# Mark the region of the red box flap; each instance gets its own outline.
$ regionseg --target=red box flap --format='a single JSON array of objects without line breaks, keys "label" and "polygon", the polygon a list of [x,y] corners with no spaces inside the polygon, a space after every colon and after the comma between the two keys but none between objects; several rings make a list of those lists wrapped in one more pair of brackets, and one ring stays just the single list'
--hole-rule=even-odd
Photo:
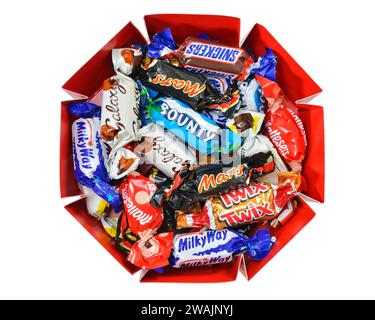
[{"label": "red box flap", "polygon": [[312,220],[316,214],[312,210],[300,196],[298,199],[298,207],[294,216],[288,221],[286,225],[277,230],[272,232],[272,236],[276,236],[277,240],[273,248],[267,258],[261,261],[256,261],[252,260],[244,253],[245,274],[249,280],[265,265],[285,246]]},{"label": "red box flap", "polygon": [[177,43],[181,44],[187,37],[192,36],[198,37],[202,32],[211,38],[228,45],[239,46],[240,34],[240,19],[233,17],[217,15],[206,15],[184,14],[156,14],[154,15],[146,15],[144,18],[149,37],[151,40],[155,33],[159,32],[166,28],[170,28],[174,38]]},{"label": "red box flap", "polygon": [[114,75],[111,52],[113,48],[120,48],[128,46],[132,44],[146,44],[146,40],[136,27],[130,22],[100,50],[74,75],[64,84],[63,89],[71,93],[74,98],[79,98],[90,97],[99,89],[100,89],[104,80]]},{"label": "red box flap", "polygon": [[65,207],[76,220],[98,241],[119,263],[127,270],[132,274],[138,271],[139,269],[126,260],[127,256],[115,245],[115,241],[107,234],[102,225],[100,221],[96,220],[94,217],[90,216],[87,212],[85,199],[82,199],[70,204]]},{"label": "red box flap", "polygon": [[242,44],[243,49],[249,48],[255,56],[257,58],[265,53],[265,48],[269,48],[272,49],[278,58],[277,75],[277,81],[283,91],[288,97],[293,102],[316,95],[322,91],[322,90],[302,68],[280,44],[267,30],[266,28],[258,24],[256,24]]},{"label": "red box flap", "polygon": [[325,194],[325,155],[324,132],[324,115],[323,108],[319,106],[301,104],[297,104],[300,117],[304,125],[308,141],[306,157],[303,163],[303,170],[302,174],[307,183],[307,189],[303,193],[311,198],[320,202],[324,202]]}]

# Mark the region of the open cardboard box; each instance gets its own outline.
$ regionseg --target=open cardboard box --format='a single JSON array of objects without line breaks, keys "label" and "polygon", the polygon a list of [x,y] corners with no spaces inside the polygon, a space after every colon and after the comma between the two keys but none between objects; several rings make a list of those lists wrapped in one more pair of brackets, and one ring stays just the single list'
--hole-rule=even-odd
[{"label": "open cardboard box", "polygon": [[[245,48],[250,48],[257,58],[264,53],[266,47],[271,48],[279,59],[277,70],[278,83],[290,100],[296,102],[307,133],[308,143],[307,155],[303,165],[303,174],[307,183],[307,188],[304,195],[318,202],[324,202],[324,130],[323,107],[305,104],[322,91],[319,87],[263,26],[256,24],[241,45]],[[166,268],[164,274],[153,272],[142,273],[141,281],[146,282],[222,282],[235,280],[240,269],[249,280],[288,243],[316,214],[299,195],[297,212],[287,224],[278,230],[273,232],[277,238],[277,242],[268,257],[260,262],[250,261],[245,255],[228,264],[196,268],[185,270]],[[226,44],[236,46],[240,46],[240,18],[210,15],[158,14],[145,16],[146,27],[150,38],[156,33],[167,27],[171,28],[174,38],[180,45],[187,36],[197,36],[201,33],[205,33],[210,37]],[[73,97],[74,101],[81,100],[96,101],[104,80],[114,75],[111,57],[111,50],[135,44],[147,44],[146,40],[134,25],[130,22],[80,69],[63,87]],[[61,197],[77,196],[81,194],[74,176],[73,168],[71,127],[73,119],[69,116],[67,107],[71,101],[64,101],[61,106],[60,175]],[[136,273],[139,269],[128,262],[98,221],[87,213],[83,197],[79,200],[65,207],[99,243],[126,269],[131,273]]]}]

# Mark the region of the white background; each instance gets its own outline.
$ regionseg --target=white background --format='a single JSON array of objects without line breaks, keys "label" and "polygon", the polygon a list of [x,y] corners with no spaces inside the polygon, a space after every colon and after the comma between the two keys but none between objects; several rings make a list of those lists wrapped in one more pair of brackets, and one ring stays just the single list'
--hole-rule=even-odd
[{"label": "white background", "polygon": [[[276,0],[258,1],[195,1],[115,0],[107,1],[17,1],[3,2],[0,12],[1,51],[0,68],[1,137],[0,180],[1,218],[0,227],[0,298],[57,298],[170,299],[174,298],[199,299],[326,298],[375,298],[375,253],[373,232],[375,223],[374,156],[375,106],[374,16],[373,1],[280,1]],[[137,276],[131,276],[63,209],[63,202],[59,197],[58,162],[59,158],[60,100],[67,97],[59,87],[131,19],[144,34],[143,15],[152,13],[206,13],[239,16],[242,20],[243,37],[256,22],[263,24],[319,84],[326,91],[313,102],[324,105],[326,133],[326,204],[311,204],[318,216],[249,283],[240,274],[236,282],[221,284],[140,284]]]}]

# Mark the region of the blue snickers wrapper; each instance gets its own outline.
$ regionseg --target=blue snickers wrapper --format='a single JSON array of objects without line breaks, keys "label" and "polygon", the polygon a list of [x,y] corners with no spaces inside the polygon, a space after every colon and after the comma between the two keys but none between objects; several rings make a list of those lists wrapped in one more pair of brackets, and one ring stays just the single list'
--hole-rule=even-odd
[{"label": "blue snickers wrapper", "polygon": [[230,129],[221,129],[214,121],[203,115],[193,110],[192,108],[180,101],[172,98],[160,98],[155,101],[155,105],[152,107],[151,114],[152,121],[165,128],[170,131],[178,137],[203,154],[210,154],[215,152],[228,153],[237,149],[241,144],[242,138]]},{"label": "blue snickers wrapper", "polygon": [[148,48],[147,55],[148,57],[153,58],[160,58],[178,49],[177,45],[174,40],[170,29],[168,28],[167,28],[160,32],[155,34]]},{"label": "blue snickers wrapper", "polygon": [[[109,184],[110,180],[105,162],[105,147],[100,139],[99,131],[100,125],[100,118],[96,115],[100,115],[100,107],[87,103],[74,103],[70,105],[69,112],[73,115],[80,117],[72,124],[72,133],[73,155],[75,177],[80,184],[90,189],[103,199],[113,206],[116,211],[122,210],[122,202],[120,194]],[[95,107],[99,109],[99,113],[94,112]],[[92,117],[89,115],[95,115]]]},{"label": "blue snickers wrapper", "polygon": [[185,268],[203,266],[215,264],[229,263],[237,256],[246,253],[254,260],[262,260],[268,255],[274,244],[276,239],[270,235],[269,229],[259,230],[253,236],[249,238],[238,232],[228,229],[217,231],[209,231],[176,235],[173,242],[173,246],[172,255],[170,261],[172,267],[179,268]]}]

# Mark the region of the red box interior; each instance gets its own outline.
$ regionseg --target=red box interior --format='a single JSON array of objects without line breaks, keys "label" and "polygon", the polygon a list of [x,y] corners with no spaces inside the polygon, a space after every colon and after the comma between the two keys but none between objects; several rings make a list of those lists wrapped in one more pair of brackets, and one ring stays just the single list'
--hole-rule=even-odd
[{"label": "red box interior", "polygon": [[[161,14],[145,16],[146,26],[150,37],[165,28],[170,27],[177,42],[181,43],[187,36],[203,33],[226,44],[238,46],[240,34],[240,19],[232,17],[208,15]],[[257,57],[263,54],[266,47],[271,48],[279,59],[277,76],[279,84],[290,100],[295,101],[302,100],[320,93],[321,89],[276,40],[263,26],[256,24],[242,44],[243,48],[249,48]],[[125,47],[132,44],[145,44],[146,40],[132,23],[128,24],[82,67],[63,87],[75,99],[86,99],[92,97],[101,87],[103,81],[114,74],[112,66],[111,53],[112,48]],[[324,202],[324,128],[323,107],[297,103],[307,134],[309,144],[305,161],[303,173],[307,183],[307,189],[304,194],[320,202]],[[164,275],[149,271],[141,280],[147,282],[219,282],[235,280],[242,260],[238,258],[230,264],[184,270],[166,268]],[[67,107],[71,100],[61,103],[60,176],[61,197],[75,196],[80,194],[74,175],[73,167],[71,137],[71,127],[73,119],[68,114]],[[245,257],[243,261],[243,270],[249,280],[306,225],[316,215],[300,196],[298,210],[291,220],[279,230],[274,232],[278,240],[269,257],[263,261],[257,262],[251,261]],[[113,241],[104,230],[99,222],[87,214],[85,201],[82,199],[65,207],[104,248],[131,273],[138,271],[115,246]]]}]

